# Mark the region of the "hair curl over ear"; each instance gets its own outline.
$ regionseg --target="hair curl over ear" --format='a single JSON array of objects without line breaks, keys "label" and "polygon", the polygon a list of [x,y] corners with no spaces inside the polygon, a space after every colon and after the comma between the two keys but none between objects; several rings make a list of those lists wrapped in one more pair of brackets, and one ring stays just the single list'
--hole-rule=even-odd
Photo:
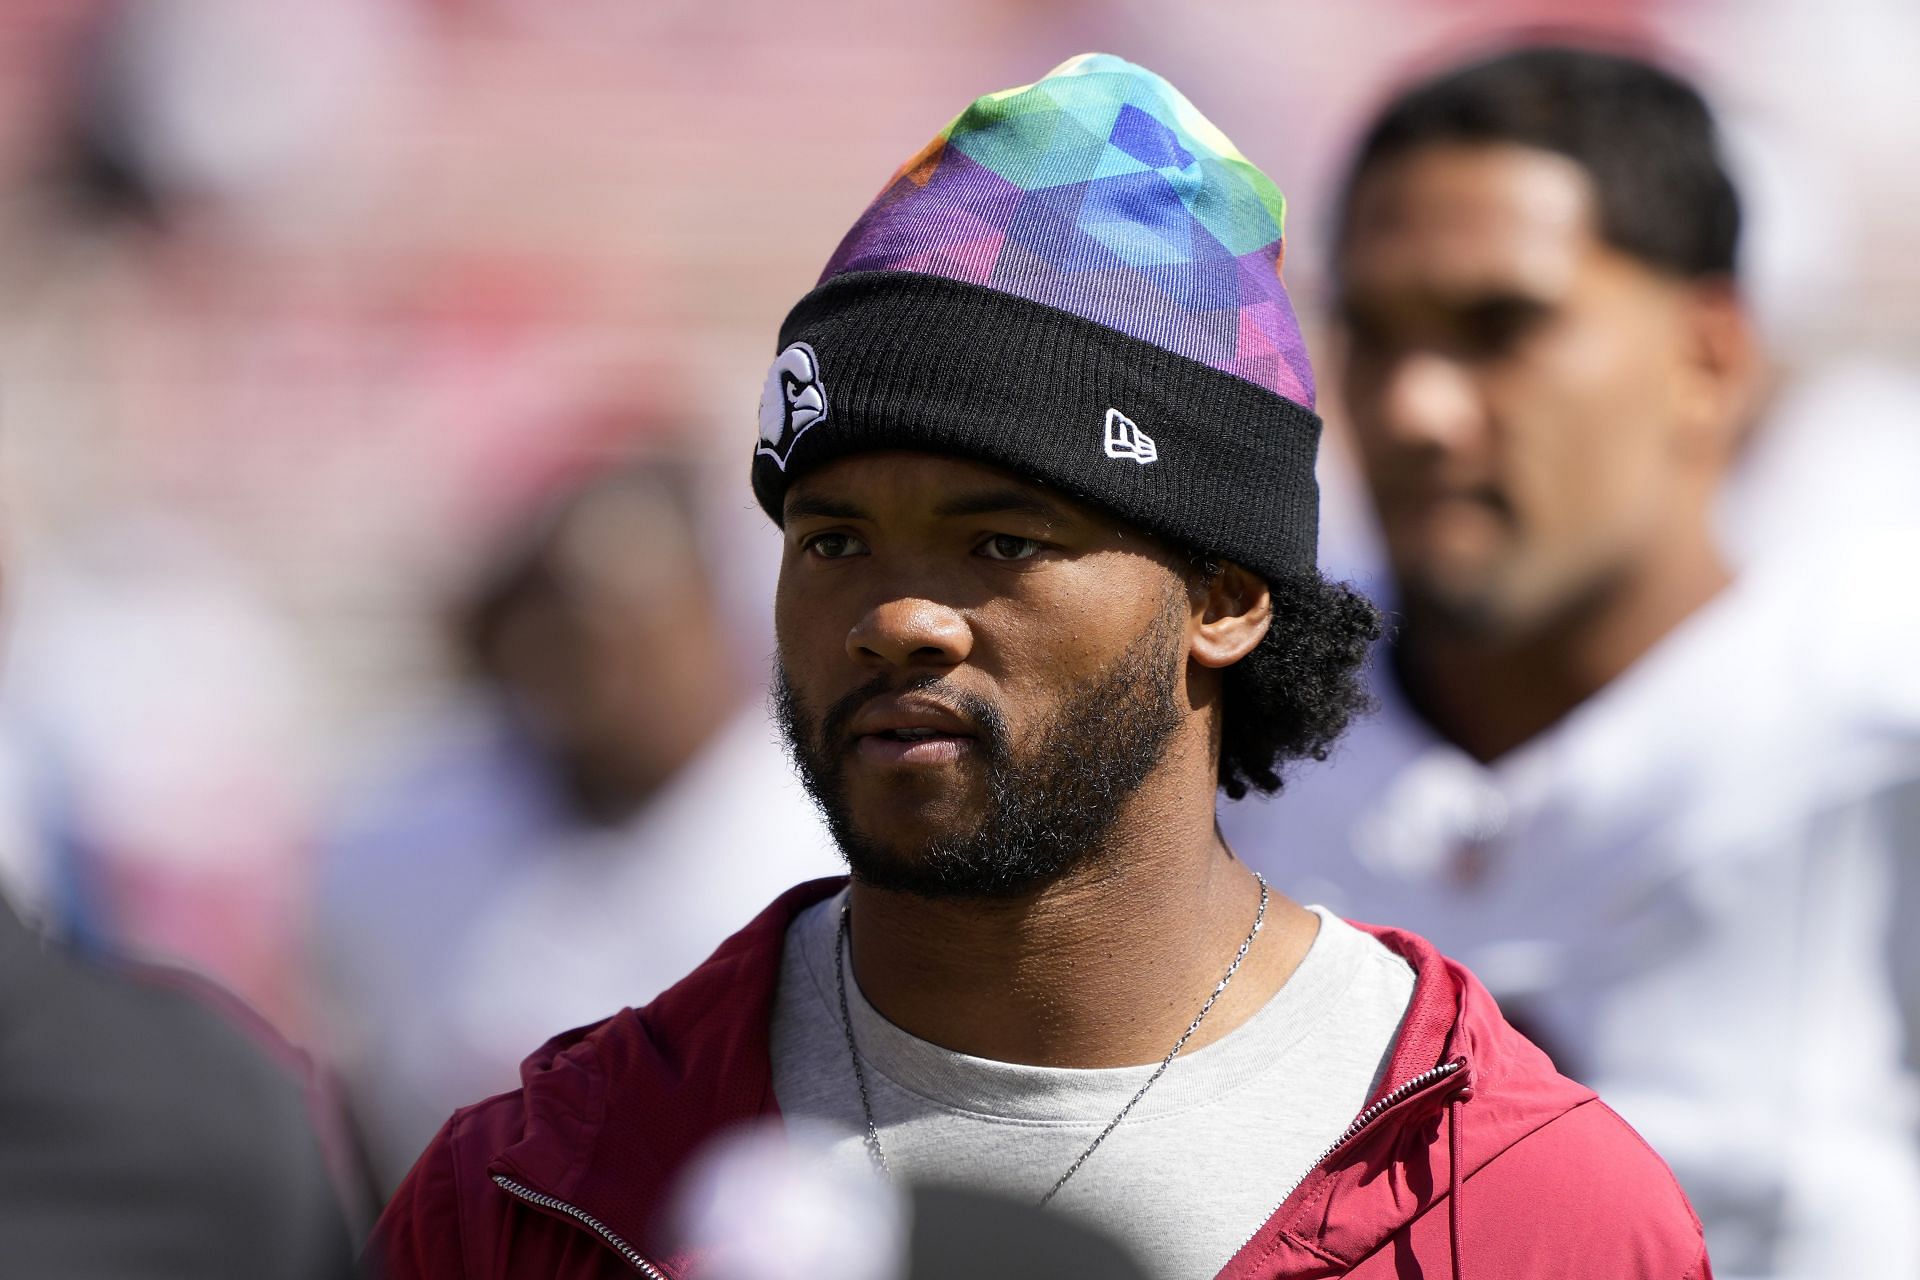
[{"label": "hair curl over ear", "polygon": [[[1219,784],[1232,800],[1254,791],[1270,794],[1281,791],[1284,766],[1300,759],[1323,760],[1354,717],[1373,709],[1362,679],[1367,656],[1383,625],[1372,603],[1351,588],[1313,573],[1269,583],[1274,618],[1266,635],[1251,653],[1223,672],[1223,713]],[[1193,573],[1208,580],[1220,571],[1217,561],[1195,556]]]}]

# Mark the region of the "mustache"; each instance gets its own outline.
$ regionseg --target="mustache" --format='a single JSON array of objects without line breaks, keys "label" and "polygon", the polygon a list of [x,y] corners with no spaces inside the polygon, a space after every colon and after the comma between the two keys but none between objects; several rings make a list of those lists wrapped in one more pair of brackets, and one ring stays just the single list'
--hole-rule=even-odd
[{"label": "mustache", "polygon": [[1496,483],[1485,479],[1450,475],[1426,460],[1414,459],[1378,467],[1374,487],[1382,504],[1425,503],[1444,498],[1473,502],[1505,518],[1511,519],[1516,513],[1511,496]]},{"label": "mustache", "polygon": [[979,696],[962,690],[943,687],[943,678],[933,673],[924,673],[901,679],[891,674],[883,673],[831,703],[820,723],[818,751],[837,754],[852,749],[850,724],[867,703],[879,697],[912,692],[925,693],[961,714],[976,727],[977,741],[991,759],[1004,755],[1008,736],[1005,718],[994,704]]}]

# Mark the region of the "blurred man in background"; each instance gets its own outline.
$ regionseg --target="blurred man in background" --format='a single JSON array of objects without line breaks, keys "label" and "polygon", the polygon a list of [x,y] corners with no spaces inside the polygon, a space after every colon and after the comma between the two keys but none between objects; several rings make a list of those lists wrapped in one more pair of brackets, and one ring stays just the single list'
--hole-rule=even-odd
[{"label": "blurred man in background", "polygon": [[1920,687],[1910,549],[1861,545],[1847,560],[1776,557],[1734,575],[1713,536],[1715,501],[1756,404],[1761,365],[1735,272],[1740,213],[1706,104],[1684,81],[1632,57],[1539,47],[1450,71],[1395,98],[1366,132],[1346,183],[1335,272],[1348,352],[1342,388],[1387,551],[1399,625],[1381,650],[1375,689],[1385,708],[1323,769],[1305,771],[1278,807],[1230,806],[1222,822],[1247,858],[1349,914],[1408,921],[1473,967],[1563,1070],[1604,1093],[1672,1164],[1705,1222],[1717,1270],[1730,1275],[1912,1275],[1920,1265],[1920,1167],[1912,1032],[1920,965],[1897,925],[1920,857]]},{"label": "blurred man in background", "polygon": [[416,757],[376,787],[335,846],[323,879],[321,942],[347,1074],[376,1172],[389,1188],[455,1105],[512,1086],[526,1046],[563,1027],[648,998],[702,959],[765,897],[838,864],[830,842],[788,766],[753,682],[742,680],[701,546],[692,476],[664,462],[634,463],[560,495],[501,550],[458,612],[453,629],[474,681],[468,702],[443,718]]}]

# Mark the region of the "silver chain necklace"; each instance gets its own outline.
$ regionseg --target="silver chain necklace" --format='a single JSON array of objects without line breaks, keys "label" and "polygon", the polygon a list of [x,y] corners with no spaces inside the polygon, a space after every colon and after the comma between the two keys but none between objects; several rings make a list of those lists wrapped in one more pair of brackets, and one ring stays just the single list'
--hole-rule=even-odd
[{"label": "silver chain necklace", "polygon": [[[1232,980],[1261,929],[1269,897],[1269,887],[1263,876],[1254,873],[1260,889],[1260,899],[1254,922],[1225,973],[1182,1034],[1141,1087],[1038,1201],[1042,1207],[1052,1200],[1164,1074]],[[848,1051],[863,1110],[866,1127],[865,1144],[874,1167],[884,1178],[892,1179],[891,1170],[879,1136],[866,1080],[854,1039],[846,988],[845,948],[850,932],[850,901],[843,903],[836,935],[835,960],[839,1005]]]}]

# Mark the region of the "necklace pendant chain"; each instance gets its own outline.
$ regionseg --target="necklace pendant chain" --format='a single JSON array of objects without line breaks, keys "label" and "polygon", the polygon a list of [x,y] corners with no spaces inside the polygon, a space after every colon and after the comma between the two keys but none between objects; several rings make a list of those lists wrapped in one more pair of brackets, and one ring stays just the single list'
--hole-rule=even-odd
[{"label": "necklace pendant chain", "polygon": [[846,987],[844,951],[850,928],[850,902],[843,902],[836,938],[835,963],[839,1005],[844,1033],[866,1125],[865,1143],[869,1158],[876,1170],[883,1178],[891,1180],[891,1171],[879,1137],[868,1088],[853,1034]]},{"label": "necklace pendant chain", "polygon": [[[1043,1207],[1055,1197],[1165,1073],[1230,984],[1262,928],[1269,899],[1269,885],[1263,876],[1254,872],[1261,893],[1254,922],[1225,973],[1179,1038],[1139,1089],[1037,1202]],[[865,1120],[865,1145],[871,1162],[882,1177],[890,1180],[893,1175],[880,1139],[868,1087],[854,1037],[847,994],[845,950],[850,932],[850,901],[842,903],[835,947],[835,968],[842,1025]]]}]

